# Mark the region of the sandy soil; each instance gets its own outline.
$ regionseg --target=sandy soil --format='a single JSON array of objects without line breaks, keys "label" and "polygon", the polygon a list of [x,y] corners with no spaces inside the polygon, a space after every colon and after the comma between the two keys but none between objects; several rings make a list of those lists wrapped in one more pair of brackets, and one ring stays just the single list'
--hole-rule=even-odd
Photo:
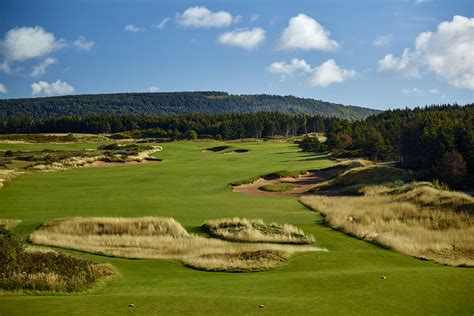
[{"label": "sandy soil", "polygon": [[[332,169],[320,171],[313,171],[302,174],[297,177],[285,177],[269,180],[261,178],[249,184],[240,185],[233,188],[233,192],[238,192],[254,196],[277,195],[282,195],[301,196],[317,184],[328,180],[337,173],[341,172],[345,168],[332,168]],[[297,187],[291,190],[284,192],[270,192],[259,190],[259,187],[270,184],[280,184],[283,183],[289,183],[297,185]]]}]

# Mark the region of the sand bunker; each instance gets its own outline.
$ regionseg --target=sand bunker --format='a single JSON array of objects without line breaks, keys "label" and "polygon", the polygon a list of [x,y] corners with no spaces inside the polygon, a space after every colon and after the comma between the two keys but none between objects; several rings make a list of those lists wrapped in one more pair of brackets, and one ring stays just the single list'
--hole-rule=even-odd
[{"label": "sand bunker", "polygon": [[[346,167],[334,167],[321,170],[306,172],[294,177],[266,177],[260,178],[253,182],[252,183],[244,184],[233,187],[233,191],[255,196],[264,195],[286,195],[299,196],[306,193],[317,184],[324,182],[346,169]],[[260,189],[260,188],[275,185],[279,185],[282,184],[293,184],[292,188],[286,191],[269,191]]]}]

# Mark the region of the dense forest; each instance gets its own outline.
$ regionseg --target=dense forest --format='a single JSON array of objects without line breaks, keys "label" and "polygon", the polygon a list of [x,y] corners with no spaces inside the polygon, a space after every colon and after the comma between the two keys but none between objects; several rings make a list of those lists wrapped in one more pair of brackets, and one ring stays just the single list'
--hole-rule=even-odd
[{"label": "dense forest", "polygon": [[351,120],[364,118],[380,111],[354,106],[348,106],[311,99],[288,96],[266,95],[233,95],[223,92],[172,92],[168,93],[128,93],[112,94],[78,95],[51,97],[0,100],[0,118],[7,118],[19,116],[28,116],[34,119],[43,119],[58,116],[67,116],[71,115],[82,116],[93,114],[120,114],[153,115],[171,115],[201,113],[208,114],[265,112],[277,112],[291,114],[319,115],[342,118]]},{"label": "dense forest", "polygon": [[419,171],[422,177],[430,180],[437,179],[453,187],[474,188],[474,103],[464,106],[452,105],[434,106],[423,108],[390,110],[377,115],[371,116],[364,120],[352,122],[344,120],[337,121],[333,124],[328,125],[325,131],[327,139],[323,144],[316,137],[305,137],[300,144],[303,150],[317,152],[329,150],[339,157],[366,157],[378,161],[397,161],[403,167]]},{"label": "dense forest", "polygon": [[0,123],[0,134],[54,133],[110,133],[127,132],[122,134],[134,137],[179,139],[192,130],[201,138],[208,137],[222,139],[257,138],[265,138],[277,135],[292,136],[315,132],[323,132],[334,124],[340,125],[347,121],[342,119],[319,116],[293,115],[274,112],[259,112],[257,113],[210,114],[171,115],[167,116],[133,115],[113,115],[109,114],[97,115],[90,115],[85,117],[75,116],[56,117],[47,119],[39,119],[35,120],[28,117],[16,117],[7,119]]}]

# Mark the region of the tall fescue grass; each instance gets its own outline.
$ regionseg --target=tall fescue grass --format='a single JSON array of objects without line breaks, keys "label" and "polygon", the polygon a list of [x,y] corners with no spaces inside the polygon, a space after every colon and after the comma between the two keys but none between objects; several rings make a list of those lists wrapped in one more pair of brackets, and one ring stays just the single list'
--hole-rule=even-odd
[{"label": "tall fescue grass", "polygon": [[[53,221],[45,225],[30,235],[30,239],[37,244],[54,246],[79,250],[107,255],[127,258],[148,259],[163,259],[174,260],[193,267],[206,270],[203,265],[204,262],[214,262],[211,270],[218,271],[256,271],[255,265],[263,265],[261,259],[241,260],[239,254],[260,251],[275,251],[290,254],[297,252],[314,251],[322,250],[315,247],[309,247],[285,245],[258,243],[234,243],[227,241],[188,234],[180,224],[170,218],[146,217],[142,218],[70,218]],[[281,261],[270,260],[266,267],[274,266]],[[208,260],[213,256],[218,256],[220,260]],[[224,260],[227,256],[228,260]]]},{"label": "tall fescue grass", "polygon": [[[368,185],[381,185],[389,183],[399,182],[401,183],[412,180],[415,176],[412,172],[385,165],[372,165],[365,162],[356,160],[357,161],[347,162],[348,169],[340,173],[333,179],[320,183],[311,189],[312,192],[316,192],[330,190],[337,190],[346,193],[359,193],[359,190]],[[360,167],[353,167],[360,164]]]},{"label": "tall fescue grass", "polygon": [[250,219],[234,217],[226,219],[206,221],[203,225],[203,228],[213,236],[227,240],[243,242],[259,242],[276,243],[299,244],[309,244],[314,242],[314,236],[305,234],[302,230],[294,226],[287,224],[279,225],[274,223],[268,224],[264,223],[262,219]]},{"label": "tall fescue grass", "polygon": [[323,214],[327,225],[358,237],[415,257],[432,260],[444,264],[453,265],[474,266],[474,198],[463,193],[440,190],[428,185],[408,185],[401,190],[388,188],[384,186],[368,186],[362,190],[363,196],[324,196],[310,195],[301,197],[300,201],[305,205]]}]

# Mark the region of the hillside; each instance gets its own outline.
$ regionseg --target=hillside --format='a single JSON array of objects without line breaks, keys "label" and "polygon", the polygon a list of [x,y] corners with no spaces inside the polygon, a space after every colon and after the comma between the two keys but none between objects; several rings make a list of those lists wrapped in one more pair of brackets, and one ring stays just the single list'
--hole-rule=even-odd
[{"label": "hillside", "polygon": [[352,120],[364,118],[379,111],[371,109],[353,106],[347,106],[313,99],[299,98],[292,96],[260,95],[233,95],[223,92],[174,92],[170,93],[130,93],[83,95],[76,95],[53,97],[13,99],[0,100],[0,117],[30,116],[35,119],[57,116],[76,115],[83,116],[93,114],[138,114],[161,115],[201,113],[210,114],[258,112],[264,111],[269,112],[279,112],[291,114],[297,114],[320,115],[343,118]]}]

